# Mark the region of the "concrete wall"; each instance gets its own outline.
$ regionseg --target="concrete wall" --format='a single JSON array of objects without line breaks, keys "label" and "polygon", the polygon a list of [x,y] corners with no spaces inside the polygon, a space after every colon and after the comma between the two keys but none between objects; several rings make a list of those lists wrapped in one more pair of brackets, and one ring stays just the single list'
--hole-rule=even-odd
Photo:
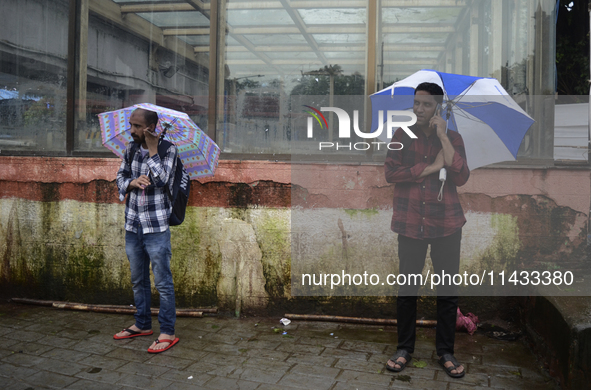
[{"label": "concrete wall", "polygon": [[[179,306],[192,307],[215,305],[225,310],[260,311],[320,304],[328,306],[339,301],[329,298],[312,300],[292,297],[290,282],[293,259],[311,254],[319,263],[332,264],[342,262],[345,250],[353,267],[394,273],[397,267],[395,234],[389,231],[393,185],[385,183],[382,165],[300,165],[259,161],[221,161],[215,178],[193,182],[187,218],[183,225],[173,228],[173,270]],[[119,165],[119,159],[0,157],[0,275],[4,293],[35,298],[106,303],[132,303],[128,264],[124,250],[124,206],[118,199],[114,178]],[[475,271],[504,264],[535,261],[542,265],[570,267],[582,261],[586,246],[586,227],[590,183],[589,170],[482,169],[474,171],[467,185],[461,188],[461,199],[468,221],[465,227],[461,260],[463,268]],[[391,302],[390,298],[378,298],[374,295],[361,301]]]},{"label": "concrete wall", "polygon": [[[519,268],[541,271],[558,269],[575,273],[584,266],[587,216],[589,204],[589,174],[588,170],[481,169],[473,172],[467,184],[459,189],[461,202],[467,219],[463,232],[460,271],[479,274]],[[329,165],[322,168],[305,165],[293,166],[292,182],[299,185],[292,196],[292,237],[298,240],[291,269],[295,278],[304,273],[361,273],[365,272],[381,275],[380,280],[390,273],[397,273],[396,238],[390,231],[392,193],[393,187],[384,181],[383,166],[362,165],[358,166]],[[354,295],[391,295],[396,293],[389,285],[354,290],[332,291],[327,288],[316,289],[317,294]],[[467,295],[489,295],[489,291],[470,290]],[[297,295],[304,295],[315,290],[301,288],[293,292]],[[428,261],[423,275],[433,271]],[[524,289],[505,294],[528,294]],[[423,289],[423,294],[432,293],[432,289]]]}]

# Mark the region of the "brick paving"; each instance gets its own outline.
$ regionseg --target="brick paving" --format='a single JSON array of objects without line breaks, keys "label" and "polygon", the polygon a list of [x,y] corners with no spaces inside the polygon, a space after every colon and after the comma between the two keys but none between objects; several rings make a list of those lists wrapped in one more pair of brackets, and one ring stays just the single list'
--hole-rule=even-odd
[{"label": "brick paving", "polygon": [[158,355],[147,354],[146,350],[158,333],[157,322],[154,317],[155,335],[119,341],[113,339],[111,335],[133,323],[133,316],[70,311],[44,307],[9,304],[0,304],[0,343],[4,348],[0,350],[0,388],[10,390],[53,389],[189,389],[294,390],[298,389],[339,390],[412,389],[541,389],[554,390],[558,387],[544,372],[534,356],[521,341],[503,342],[480,335],[457,334],[456,358],[468,369],[463,379],[451,379],[438,366],[434,349],[435,329],[420,328],[413,360],[402,373],[395,374],[385,370],[384,363],[394,351],[397,336],[394,328],[388,327],[321,322],[294,322],[284,327],[279,324],[279,318],[256,318],[238,319],[219,316],[202,318],[177,318],[177,332],[180,342],[170,350]]}]

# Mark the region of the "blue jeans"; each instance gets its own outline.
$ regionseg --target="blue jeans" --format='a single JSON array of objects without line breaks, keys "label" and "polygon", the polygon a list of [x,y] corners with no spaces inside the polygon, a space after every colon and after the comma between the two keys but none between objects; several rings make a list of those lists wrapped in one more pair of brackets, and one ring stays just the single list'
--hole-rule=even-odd
[{"label": "blue jeans", "polygon": [[170,230],[158,233],[143,234],[139,225],[137,233],[126,231],[126,252],[130,265],[135,306],[137,310],[135,317],[136,321],[135,325],[142,330],[148,330],[152,328],[152,322],[150,309],[151,305],[150,262],[154,274],[155,284],[160,296],[160,308],[158,318],[160,325],[160,332],[166,334],[175,334],[176,311],[175,306],[175,293],[170,265],[171,255]]}]

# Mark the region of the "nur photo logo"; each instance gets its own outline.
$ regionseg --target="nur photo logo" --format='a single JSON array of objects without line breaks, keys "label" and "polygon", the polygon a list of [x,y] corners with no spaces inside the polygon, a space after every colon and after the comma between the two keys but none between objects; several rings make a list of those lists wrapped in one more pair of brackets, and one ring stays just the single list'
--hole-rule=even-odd
[{"label": "nur photo logo", "polygon": [[[390,110],[385,111],[386,119],[383,110],[378,111],[379,125],[376,131],[370,133],[362,132],[359,127],[359,110],[353,110],[353,131],[359,138],[366,139],[377,139],[383,132],[385,122],[386,134],[388,141],[392,138],[394,132],[397,128],[401,128],[407,133],[410,138],[416,139],[418,137],[408,128],[416,123],[417,119],[416,115],[412,111]],[[336,114],[338,119],[338,138],[345,140],[351,138],[351,119],[348,113],[343,109],[336,107],[321,107],[320,110],[308,105],[303,105],[306,109],[302,110],[310,115],[307,119],[307,138],[313,138],[314,132],[314,118],[322,130],[329,127],[328,122],[322,112],[332,112]],[[371,149],[371,145],[375,145],[377,150],[381,150],[381,146],[384,145],[390,150],[402,150],[403,144],[399,142],[385,142],[377,140],[369,142],[341,142],[323,141],[319,142],[319,150],[331,149],[338,150],[353,150],[362,151]]]}]

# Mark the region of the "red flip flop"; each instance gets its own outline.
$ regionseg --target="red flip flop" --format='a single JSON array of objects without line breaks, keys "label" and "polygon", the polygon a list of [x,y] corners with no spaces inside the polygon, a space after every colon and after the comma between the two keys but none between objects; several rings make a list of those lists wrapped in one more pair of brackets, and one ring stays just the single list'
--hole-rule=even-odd
[{"label": "red flip flop", "polygon": [[155,350],[156,349],[148,348],[148,352],[151,353],[160,353],[165,351],[169,349],[175,345],[179,342],[179,338],[175,338],[173,341],[173,339],[169,339],[155,340],[156,344],[165,343],[169,343],[169,345],[164,348]]},{"label": "red flip flop", "polygon": [[113,337],[115,340],[126,339],[141,336],[149,336],[153,334],[153,331],[151,330],[148,332],[135,331],[131,329],[128,328],[121,331],[130,333],[129,335],[125,336],[117,336],[117,334],[116,333]]}]

